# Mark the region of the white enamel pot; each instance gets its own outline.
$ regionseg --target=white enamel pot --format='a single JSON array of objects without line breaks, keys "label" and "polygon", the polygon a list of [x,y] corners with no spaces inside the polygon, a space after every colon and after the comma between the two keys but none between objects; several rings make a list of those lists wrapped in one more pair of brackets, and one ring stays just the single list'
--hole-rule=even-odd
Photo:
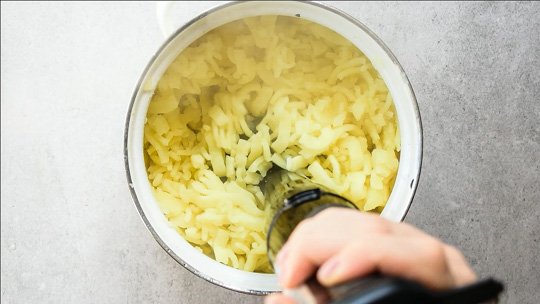
[{"label": "white enamel pot", "polygon": [[[412,88],[402,68],[395,57],[379,38],[365,26],[347,14],[324,4],[313,2],[279,1],[268,1],[264,2],[234,2],[226,3],[206,11],[173,32],[158,50],[145,69],[134,92],[127,115],[124,143],[124,154],[128,183],[136,206],[145,224],[160,245],[180,264],[195,274],[213,283],[236,291],[253,294],[265,294],[280,290],[275,274],[249,273],[219,263],[196,250],[171,227],[157,205],[148,180],[143,155],[143,133],[147,109],[155,87],[163,73],[180,52],[195,40],[211,30],[229,22],[247,17],[261,15],[273,15],[298,16],[325,26],[337,32],[355,44],[371,61],[386,83],[393,97],[398,118],[401,140],[400,162],[396,180],[388,202],[381,215],[391,221],[402,221],[410,207],[419,179],[422,157],[422,132],[420,116]],[[167,30],[167,22],[161,20],[162,29]]]}]

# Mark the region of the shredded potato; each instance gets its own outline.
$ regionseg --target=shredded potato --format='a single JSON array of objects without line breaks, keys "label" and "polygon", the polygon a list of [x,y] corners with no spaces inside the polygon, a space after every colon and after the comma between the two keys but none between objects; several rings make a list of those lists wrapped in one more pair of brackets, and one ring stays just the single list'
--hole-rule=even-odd
[{"label": "shredded potato", "polygon": [[266,257],[265,228],[270,212],[264,203],[264,197],[258,185],[273,165],[299,173],[351,200],[362,210],[382,211],[389,196],[397,172],[400,147],[399,133],[392,98],[384,82],[365,55],[340,35],[320,25],[298,18],[279,16],[263,16],[244,19],[224,25],[206,34],[186,48],[172,63],[159,82],[149,105],[144,133],[144,148],[148,177],[160,207],[172,226],[198,250],[224,264],[247,271],[270,272],[271,268]]}]

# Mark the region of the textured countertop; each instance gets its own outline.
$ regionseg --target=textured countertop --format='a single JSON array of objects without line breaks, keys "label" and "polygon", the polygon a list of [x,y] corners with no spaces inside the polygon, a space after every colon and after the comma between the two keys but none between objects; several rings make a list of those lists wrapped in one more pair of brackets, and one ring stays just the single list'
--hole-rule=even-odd
[{"label": "textured countertop", "polygon": [[[144,67],[163,40],[156,22],[154,3],[3,3],[1,8],[1,301],[5,303],[258,303],[261,298],[236,293],[210,284],[184,270],[161,249],[144,226],[132,202],[126,182],[122,152],[124,120],[131,94]],[[424,126],[424,163],[418,192],[406,220],[461,248],[480,276],[492,275],[505,281],[507,286],[502,303],[538,303],[540,296],[540,54],[540,3],[339,3],[334,4],[363,22],[385,41],[403,65],[416,92]],[[208,4],[182,4],[188,17]]]}]

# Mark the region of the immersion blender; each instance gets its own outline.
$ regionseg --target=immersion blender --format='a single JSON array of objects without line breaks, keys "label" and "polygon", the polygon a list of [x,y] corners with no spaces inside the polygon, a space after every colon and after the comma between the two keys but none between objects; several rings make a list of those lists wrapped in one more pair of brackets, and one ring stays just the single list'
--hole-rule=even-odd
[{"label": "immersion blender", "polygon": [[[294,299],[299,304],[319,304],[328,303],[351,304],[384,304],[388,303],[415,304],[433,304],[437,303],[452,304],[495,303],[498,295],[503,289],[503,285],[491,278],[482,280],[467,286],[443,291],[432,291],[414,282],[400,278],[375,273],[371,275],[330,287],[325,287],[318,283],[314,276],[297,288],[284,290],[284,294]],[[273,215],[272,220],[267,222],[267,253],[269,260],[276,271],[274,263],[276,255],[285,243],[296,226],[303,220],[313,216],[324,209],[336,207],[358,209],[353,203],[342,197],[300,175],[279,168],[274,166],[260,184],[266,199],[266,206]]]}]

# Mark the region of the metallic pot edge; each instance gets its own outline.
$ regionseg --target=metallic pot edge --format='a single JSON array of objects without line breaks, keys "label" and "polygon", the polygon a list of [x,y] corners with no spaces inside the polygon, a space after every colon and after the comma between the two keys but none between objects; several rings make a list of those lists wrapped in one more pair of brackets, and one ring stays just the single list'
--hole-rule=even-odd
[{"label": "metallic pot edge", "polygon": [[[198,15],[183,25],[164,41],[149,61],[142,73],[133,92],[127,113],[124,131],[124,162],[127,180],[130,192],[138,212],[146,227],[151,233],[158,244],[176,261],[189,271],[198,276],[215,285],[246,294],[257,295],[265,295],[271,293],[267,291],[244,289],[231,286],[224,282],[216,280],[205,275],[187,263],[169,248],[153,228],[143,211],[134,188],[129,165],[128,148],[128,140],[130,121],[134,104],[143,81],[149,70],[154,63],[157,57],[176,36],[188,28],[194,23],[215,11],[240,3],[242,1],[235,1],[222,4],[209,9]],[[423,131],[421,118],[416,97],[411,84],[403,68],[395,56],[383,41],[373,32],[362,23],[353,17],[338,9],[322,3],[313,1],[301,1],[307,4],[317,6],[335,14],[339,15],[359,27],[379,44],[399,69],[412,95],[414,115],[419,127],[419,152],[417,156],[419,163],[416,177],[412,180],[411,185],[412,194],[408,202],[407,208],[401,219],[402,222],[409,210],[416,192],[420,176],[423,154]]]}]

